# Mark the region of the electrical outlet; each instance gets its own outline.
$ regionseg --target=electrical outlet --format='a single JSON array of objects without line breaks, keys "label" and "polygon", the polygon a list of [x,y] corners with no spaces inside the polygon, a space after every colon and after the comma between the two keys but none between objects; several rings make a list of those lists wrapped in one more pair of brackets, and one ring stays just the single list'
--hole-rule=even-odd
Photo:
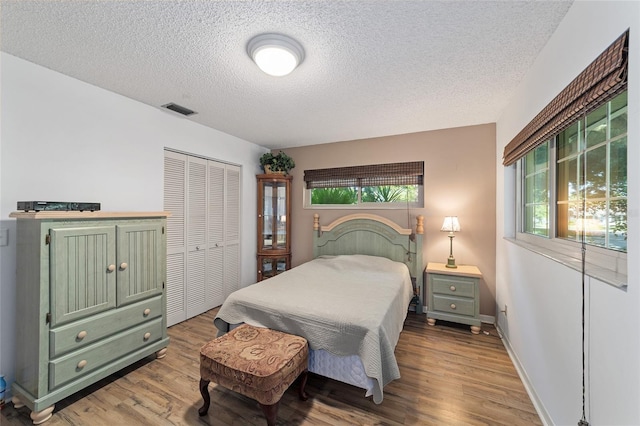
[{"label": "electrical outlet", "polygon": [[507,312],[508,308],[506,304],[504,305],[504,309],[500,311],[503,313],[504,313],[505,316],[507,316]]}]

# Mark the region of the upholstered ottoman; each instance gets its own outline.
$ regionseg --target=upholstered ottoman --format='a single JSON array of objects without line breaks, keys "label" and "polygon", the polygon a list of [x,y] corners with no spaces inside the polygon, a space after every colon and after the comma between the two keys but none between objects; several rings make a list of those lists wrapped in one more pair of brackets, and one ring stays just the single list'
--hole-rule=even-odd
[{"label": "upholstered ottoman", "polygon": [[205,403],[199,410],[200,417],[206,415],[210,404],[208,385],[210,381],[258,401],[265,415],[269,426],[275,425],[279,401],[284,393],[297,377],[302,374],[299,390],[299,398],[306,401],[307,397],[304,388],[307,380],[308,348],[306,339],[274,330],[243,324],[228,333],[205,344],[200,351],[200,391]]}]

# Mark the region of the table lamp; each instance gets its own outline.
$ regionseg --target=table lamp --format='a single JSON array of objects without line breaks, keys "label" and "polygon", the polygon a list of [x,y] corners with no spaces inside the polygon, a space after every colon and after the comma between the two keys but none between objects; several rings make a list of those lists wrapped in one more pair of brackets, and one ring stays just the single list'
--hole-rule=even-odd
[{"label": "table lamp", "polygon": [[457,216],[449,216],[445,218],[443,224],[440,230],[444,232],[449,232],[450,246],[450,254],[447,261],[446,268],[457,268],[453,254],[452,243],[453,245],[454,232],[460,232],[460,225]]}]

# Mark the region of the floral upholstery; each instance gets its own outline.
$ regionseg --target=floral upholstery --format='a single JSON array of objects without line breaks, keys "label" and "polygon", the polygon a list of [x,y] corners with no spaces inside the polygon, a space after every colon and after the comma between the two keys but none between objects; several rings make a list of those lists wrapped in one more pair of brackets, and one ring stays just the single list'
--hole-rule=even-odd
[{"label": "floral upholstery", "polygon": [[200,351],[200,371],[201,379],[213,382],[258,401],[260,403],[266,405],[276,404],[291,384],[308,367],[308,348],[306,339],[274,330],[243,324],[226,334],[211,341],[203,346]]}]

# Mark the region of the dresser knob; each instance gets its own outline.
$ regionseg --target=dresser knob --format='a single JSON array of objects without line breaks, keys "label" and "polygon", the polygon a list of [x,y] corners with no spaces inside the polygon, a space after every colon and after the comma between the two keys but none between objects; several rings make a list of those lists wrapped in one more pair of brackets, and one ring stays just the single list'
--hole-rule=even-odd
[{"label": "dresser knob", "polygon": [[81,360],[77,365],[77,369],[80,370],[84,368],[87,364],[87,361],[85,360]]},{"label": "dresser knob", "polygon": [[455,290],[456,292],[456,287],[453,285],[450,286],[450,291],[454,292]]},{"label": "dresser knob", "polygon": [[451,306],[450,304],[451,309],[456,309],[456,305],[452,303]]},{"label": "dresser knob", "polygon": [[111,272],[115,271],[115,267],[116,268],[114,264],[110,264],[107,269],[109,271],[107,272]]},{"label": "dresser knob", "polygon": [[144,316],[148,316],[151,312],[152,311],[148,308],[144,310],[143,313]]},{"label": "dresser knob", "polygon": [[126,262],[122,262],[120,265],[120,269],[123,270],[125,270],[128,266],[128,265]]},{"label": "dresser knob", "polygon": [[84,330],[77,334],[77,340],[82,340],[87,336],[87,332]]},{"label": "dresser knob", "polygon": [[144,340],[146,341],[151,337],[151,333],[149,332],[148,332],[144,334]]}]

